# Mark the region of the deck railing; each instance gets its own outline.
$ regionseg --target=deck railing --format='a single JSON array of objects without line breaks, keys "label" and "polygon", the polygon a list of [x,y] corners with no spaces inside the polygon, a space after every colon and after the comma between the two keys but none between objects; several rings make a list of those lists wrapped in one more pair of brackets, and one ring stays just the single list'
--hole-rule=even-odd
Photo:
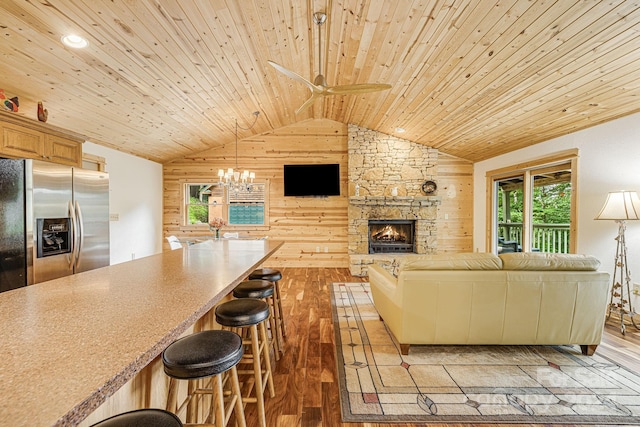
[{"label": "deck railing", "polygon": [[[541,252],[560,253],[569,253],[570,233],[570,224],[533,224],[532,248]],[[522,242],[522,223],[498,223],[498,236],[507,241],[516,241],[520,246]]]}]

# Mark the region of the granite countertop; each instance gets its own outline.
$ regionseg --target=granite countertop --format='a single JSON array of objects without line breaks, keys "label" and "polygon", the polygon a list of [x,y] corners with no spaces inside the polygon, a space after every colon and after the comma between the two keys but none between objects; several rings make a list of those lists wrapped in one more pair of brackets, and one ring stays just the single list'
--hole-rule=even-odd
[{"label": "granite countertop", "polygon": [[222,240],[208,241],[183,248],[6,292],[0,294],[0,424],[28,426],[75,425],[82,420],[152,360],[227,294],[255,268],[282,246],[283,242],[268,240]]}]

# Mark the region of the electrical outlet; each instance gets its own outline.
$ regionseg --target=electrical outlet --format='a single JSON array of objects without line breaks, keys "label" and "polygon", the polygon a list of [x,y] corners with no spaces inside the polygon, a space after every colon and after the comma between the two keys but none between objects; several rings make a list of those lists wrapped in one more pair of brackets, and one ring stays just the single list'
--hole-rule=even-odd
[{"label": "electrical outlet", "polygon": [[634,283],[632,293],[635,295],[640,295],[640,284],[636,283]]}]

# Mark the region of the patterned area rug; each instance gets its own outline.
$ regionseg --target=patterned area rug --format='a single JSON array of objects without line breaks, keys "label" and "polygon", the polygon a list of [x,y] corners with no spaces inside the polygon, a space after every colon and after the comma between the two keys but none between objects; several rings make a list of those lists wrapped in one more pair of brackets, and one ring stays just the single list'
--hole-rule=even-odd
[{"label": "patterned area rug", "polygon": [[380,320],[372,301],[368,283],[334,283],[332,294],[333,319],[335,331],[342,420],[348,422],[501,423],[640,424],[640,376],[600,356],[583,356],[577,346],[413,346],[408,356],[401,355],[397,343]]}]

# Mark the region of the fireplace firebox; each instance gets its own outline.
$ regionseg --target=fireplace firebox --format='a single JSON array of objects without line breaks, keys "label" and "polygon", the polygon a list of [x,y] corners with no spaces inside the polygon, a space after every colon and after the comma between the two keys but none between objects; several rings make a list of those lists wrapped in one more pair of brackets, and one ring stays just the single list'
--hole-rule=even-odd
[{"label": "fireplace firebox", "polygon": [[369,242],[369,254],[382,253],[411,253],[415,252],[415,220],[368,220]]}]

